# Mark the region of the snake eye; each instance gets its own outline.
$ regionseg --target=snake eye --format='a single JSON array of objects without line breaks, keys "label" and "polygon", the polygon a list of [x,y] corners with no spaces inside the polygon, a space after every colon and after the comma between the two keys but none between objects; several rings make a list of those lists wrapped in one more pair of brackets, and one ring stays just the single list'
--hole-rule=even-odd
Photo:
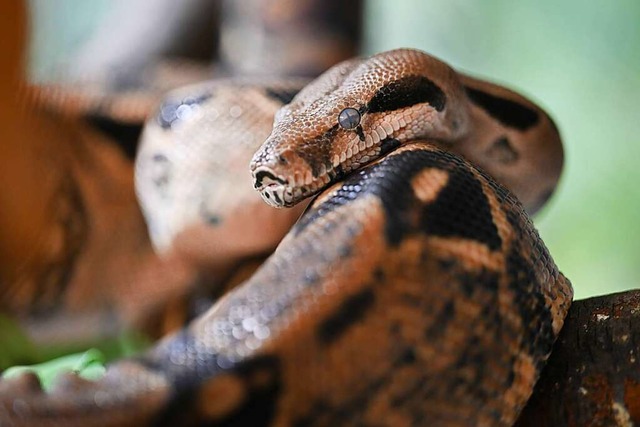
[{"label": "snake eye", "polygon": [[361,114],[357,109],[353,108],[344,108],[340,113],[338,117],[338,122],[341,127],[345,129],[350,130],[356,128],[360,124],[361,118]]}]

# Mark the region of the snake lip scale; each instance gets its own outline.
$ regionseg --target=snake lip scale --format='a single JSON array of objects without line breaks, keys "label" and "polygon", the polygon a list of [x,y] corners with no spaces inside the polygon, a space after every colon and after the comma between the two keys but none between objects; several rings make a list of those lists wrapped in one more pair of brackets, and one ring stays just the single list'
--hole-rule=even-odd
[{"label": "snake lip scale", "polygon": [[[293,193],[290,187],[288,187],[288,180],[280,176],[275,175],[269,168],[264,167],[260,167],[252,171],[254,178],[254,187],[262,196],[264,201],[271,206],[278,207],[283,205],[290,204],[293,198]],[[299,189],[297,193],[301,193]]]},{"label": "snake lip scale", "polygon": [[[507,427],[513,424],[528,399],[563,324],[572,298],[572,286],[555,264],[527,214],[539,208],[554,190],[562,165],[562,144],[551,118],[535,104],[512,90],[462,74],[422,51],[401,49],[342,62],[302,88],[241,83],[202,84],[170,94],[164,110],[171,123],[153,118],[147,123],[136,165],[136,186],[151,230],[176,229],[175,218],[218,215],[220,206],[230,207],[223,220],[210,221],[207,225],[233,239],[251,225],[270,229],[272,214],[302,211],[269,209],[258,196],[273,207],[288,207],[316,194],[300,218],[286,218],[288,231],[271,256],[247,279],[215,302],[211,308],[178,333],[168,336],[142,355],[114,362],[101,380],[89,381],[68,375],[50,392],[44,392],[33,375],[0,381],[0,425],[100,426],[141,425],[372,426]],[[171,113],[183,104],[196,105],[202,114],[182,117]],[[208,199],[209,193],[243,201],[226,205],[224,197]],[[240,165],[242,174],[225,176],[236,172],[229,165]],[[202,160],[219,161],[207,170]],[[264,209],[256,215],[253,200]]]},{"label": "snake lip scale", "polygon": [[372,146],[374,143],[372,138],[367,137],[366,145],[359,146],[355,142],[341,157],[336,155],[332,164],[328,166],[324,164],[319,166],[320,171],[317,176],[308,171],[303,178],[301,173],[295,173],[288,179],[286,175],[277,173],[278,166],[273,164],[283,164],[281,159],[268,165],[256,166],[256,160],[252,161],[251,169],[254,180],[254,188],[259,191],[264,201],[271,206],[278,208],[293,206],[298,202],[319,192],[338,179],[378,158],[383,151],[379,146]]}]

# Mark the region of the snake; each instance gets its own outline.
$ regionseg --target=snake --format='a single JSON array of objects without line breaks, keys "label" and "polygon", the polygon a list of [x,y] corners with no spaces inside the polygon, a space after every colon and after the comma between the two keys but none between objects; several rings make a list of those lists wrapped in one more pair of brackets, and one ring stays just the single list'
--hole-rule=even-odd
[{"label": "snake", "polygon": [[[176,205],[171,182],[180,174],[171,168],[191,146],[195,153],[188,161],[197,163],[207,149],[196,140],[177,138],[175,146],[160,137],[188,131],[205,139],[211,123],[226,128],[226,135],[212,148],[244,146],[245,177],[230,189],[216,190],[254,202],[260,199],[265,212],[288,212],[274,209],[295,206],[304,211],[272,253],[250,278],[226,293],[187,327],[165,338],[143,354],[113,362],[100,380],[89,381],[72,374],[61,374],[51,390],[44,391],[33,373],[0,381],[0,425],[106,426],[135,425],[290,426],[511,426],[528,399],[563,324],[572,299],[571,283],[558,269],[529,217],[551,196],[562,168],[562,147],[558,130],[549,116],[531,101],[504,87],[461,74],[438,59],[418,50],[400,49],[340,63],[300,89],[249,83],[201,84],[170,94],[146,128],[137,166],[138,191],[147,218],[155,205]],[[243,213],[243,203],[229,217],[215,212],[214,192],[197,177],[185,180],[201,193],[182,192],[194,207],[149,225],[154,242],[160,250],[180,234],[177,226],[195,218],[213,228],[250,220],[246,227],[268,233],[267,217]],[[265,115],[257,138],[241,139],[250,128],[236,127],[230,116],[254,123],[260,110]],[[218,102],[246,102],[259,102],[220,113]],[[228,153],[219,161],[230,164]]]}]

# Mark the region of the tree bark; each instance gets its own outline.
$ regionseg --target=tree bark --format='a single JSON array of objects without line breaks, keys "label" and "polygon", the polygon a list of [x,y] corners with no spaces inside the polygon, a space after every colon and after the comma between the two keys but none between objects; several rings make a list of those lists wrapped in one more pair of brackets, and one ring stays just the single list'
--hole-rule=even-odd
[{"label": "tree bark", "polygon": [[640,289],[626,292],[591,298],[574,302],[559,338],[532,396],[517,423],[517,427],[540,427],[627,426],[640,425]]}]

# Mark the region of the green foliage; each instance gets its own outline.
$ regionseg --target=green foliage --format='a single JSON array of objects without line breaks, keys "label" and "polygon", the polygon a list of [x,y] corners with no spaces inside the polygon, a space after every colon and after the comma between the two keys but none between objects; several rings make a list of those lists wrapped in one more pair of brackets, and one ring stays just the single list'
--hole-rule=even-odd
[{"label": "green foliage", "polygon": [[29,371],[34,372],[39,378],[44,389],[47,390],[54,384],[55,377],[61,372],[70,371],[78,374],[82,377],[90,380],[97,379],[102,376],[105,370],[105,356],[97,349],[91,349],[83,353],[74,354],[58,358],[41,364],[30,366],[15,366],[8,369],[2,375],[3,378],[10,378],[18,376],[23,373]]},{"label": "green foliage", "polygon": [[0,372],[5,368],[21,361],[30,360],[28,361],[36,360],[36,356],[37,352],[31,343],[21,330],[16,323],[4,316],[0,315],[0,343],[2,343],[2,349],[0,352]]},{"label": "green foliage", "polygon": [[[27,370],[32,370],[37,373],[43,382],[48,384],[57,373],[66,370],[80,372],[84,377],[89,378],[100,374],[104,368],[104,364],[117,358],[138,353],[150,344],[149,340],[137,333],[131,332],[124,332],[119,336],[112,339],[100,340],[93,342],[80,342],[67,345],[45,346],[35,346],[17,324],[4,316],[0,315],[0,342],[4,343],[0,351],[0,374],[5,369],[3,376],[9,376]],[[79,351],[83,352],[75,354],[70,354]],[[87,351],[82,350],[87,348],[92,348]]]}]

